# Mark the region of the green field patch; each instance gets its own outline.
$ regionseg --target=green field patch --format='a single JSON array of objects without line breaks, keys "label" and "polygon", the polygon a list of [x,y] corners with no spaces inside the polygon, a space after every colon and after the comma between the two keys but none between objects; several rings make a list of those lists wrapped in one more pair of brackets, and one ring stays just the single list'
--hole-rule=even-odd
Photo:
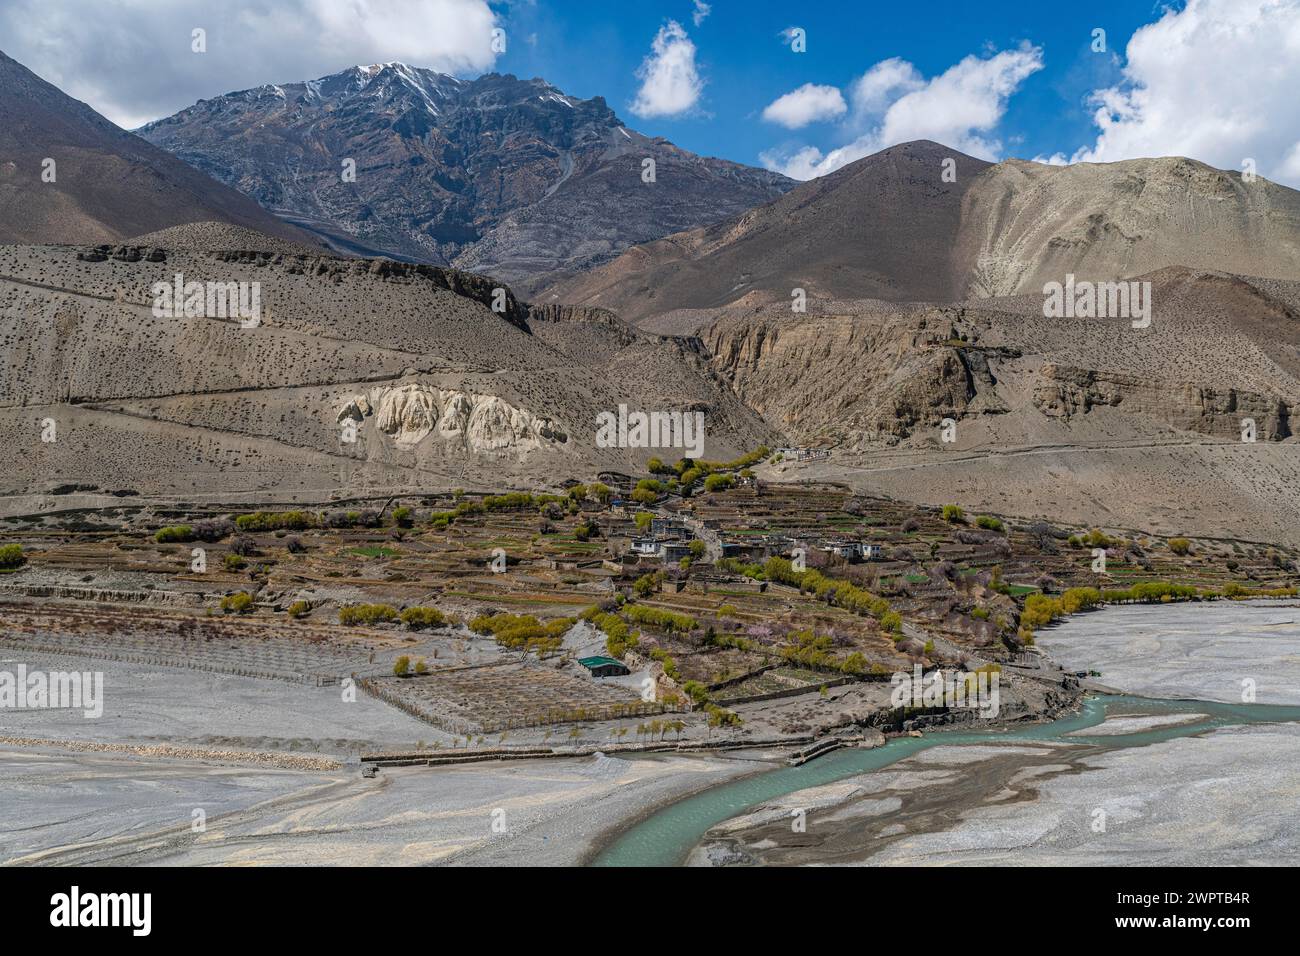
[{"label": "green field patch", "polygon": [[401,552],[397,550],[386,546],[378,545],[365,546],[349,549],[348,553],[359,556],[371,558],[388,558],[397,557]]}]

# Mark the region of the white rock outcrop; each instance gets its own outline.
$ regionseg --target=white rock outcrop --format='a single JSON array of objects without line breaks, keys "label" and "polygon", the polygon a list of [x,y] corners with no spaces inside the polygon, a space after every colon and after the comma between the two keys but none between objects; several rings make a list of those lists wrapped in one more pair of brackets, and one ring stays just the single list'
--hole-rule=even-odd
[{"label": "white rock outcrop", "polygon": [[434,392],[419,384],[410,384],[383,390],[377,397],[377,411],[376,426],[379,431],[392,437],[397,444],[403,446],[414,446],[431,434],[440,417],[440,408]]},{"label": "white rock outcrop", "polygon": [[567,439],[552,423],[512,404],[497,396],[445,389],[419,383],[373,388],[369,396],[354,396],[339,413],[339,421],[349,418],[359,421],[374,412],[376,429],[402,447],[415,447],[433,434],[437,440],[460,445],[471,451],[507,451],[525,453],[542,447],[544,443],[563,442]]}]

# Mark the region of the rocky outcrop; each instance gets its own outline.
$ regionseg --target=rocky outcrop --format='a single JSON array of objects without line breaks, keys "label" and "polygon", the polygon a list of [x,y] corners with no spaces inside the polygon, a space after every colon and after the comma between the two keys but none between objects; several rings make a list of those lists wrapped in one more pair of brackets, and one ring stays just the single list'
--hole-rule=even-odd
[{"label": "rocky outcrop", "polygon": [[984,411],[1000,407],[994,388],[996,383],[982,355],[969,357],[948,317],[940,310],[902,309],[868,315],[771,316],[724,319],[705,331],[703,343],[713,355],[712,366],[745,402],[782,428],[794,441],[824,441],[851,446],[873,441],[896,442],[912,434],[920,425],[936,425],[945,417],[961,418],[977,400]]},{"label": "rocky outcrop", "polygon": [[1215,387],[1193,383],[1162,382],[1144,376],[1092,370],[1047,362],[1041,369],[1033,393],[1034,405],[1047,416],[1067,420],[1101,407],[1122,408],[1126,413],[1146,415],[1178,428],[1221,437],[1239,437],[1243,419],[1253,419],[1258,440],[1277,441],[1290,436],[1290,402],[1277,396],[1228,387]]},{"label": "rocky outcrop", "polygon": [[360,422],[373,414],[375,428],[399,447],[413,448],[432,436],[436,441],[457,444],[472,452],[508,451],[525,454],[548,445],[561,445],[567,442],[567,435],[549,420],[534,415],[496,396],[440,388],[420,383],[408,383],[396,386],[372,389],[369,396],[353,396],[338,412],[338,421],[350,419]]},{"label": "rocky outcrop", "polygon": [[379,395],[376,426],[380,431],[392,437],[398,445],[407,446],[418,444],[433,431],[439,417],[439,409],[435,393],[421,385],[412,384],[386,390]]}]

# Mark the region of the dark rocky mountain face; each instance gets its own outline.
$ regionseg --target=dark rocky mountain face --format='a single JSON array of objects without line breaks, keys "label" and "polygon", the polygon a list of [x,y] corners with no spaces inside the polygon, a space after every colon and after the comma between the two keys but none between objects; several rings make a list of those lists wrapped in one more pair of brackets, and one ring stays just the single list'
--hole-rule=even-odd
[{"label": "dark rocky mountain face", "polygon": [[[541,275],[554,277],[607,261],[632,245],[726,218],[785,193],[794,183],[775,173],[695,155],[626,128],[601,97],[581,101],[540,80],[493,74],[470,81],[394,63],[350,69],[318,80],[247,90],[208,100],[140,129],[140,135],[232,186],[288,219],[327,237],[343,250],[379,252],[486,272],[527,287]],[[644,159],[655,159],[655,182],[643,181]],[[344,162],[355,160],[355,182],[344,181]]]},{"label": "dark rocky mountain face", "polygon": [[216,221],[249,228],[292,241],[311,241],[309,237],[266,212],[253,201],[116,125],[0,52],[0,242],[107,243],[140,234],[197,221]]},{"label": "dark rocky mountain face", "polygon": [[[565,278],[536,293],[540,301],[598,305],[635,322],[684,310],[715,310],[733,303],[789,302],[796,287],[815,299],[881,299],[895,301],[950,301],[961,297],[966,277],[954,255],[966,190],[990,164],[930,141],[897,145],[798,186],[782,196],[736,217],[630,249],[612,262],[584,274]],[[954,164],[951,183],[943,177],[945,161]]]}]

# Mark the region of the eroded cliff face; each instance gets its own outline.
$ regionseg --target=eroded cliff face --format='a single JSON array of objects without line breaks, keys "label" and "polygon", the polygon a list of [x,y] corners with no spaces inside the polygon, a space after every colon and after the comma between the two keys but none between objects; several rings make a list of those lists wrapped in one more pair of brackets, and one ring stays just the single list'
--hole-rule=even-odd
[{"label": "eroded cliff face", "polygon": [[1258,441],[1277,441],[1291,436],[1290,403],[1281,397],[1230,387],[1218,387],[1190,382],[1173,384],[1137,375],[1092,370],[1048,362],[1041,367],[1032,395],[1034,405],[1048,417],[1068,420],[1101,407],[1121,408],[1125,413],[1145,415],[1178,428],[1226,438],[1239,437],[1243,419],[1253,419]]},{"label": "eroded cliff face", "polygon": [[702,339],[713,356],[712,365],[747,404],[798,442],[827,442],[851,447],[864,442],[896,442],[922,426],[936,425],[945,417],[957,418],[977,410],[992,410],[999,404],[993,392],[994,380],[982,356],[970,354],[945,310],[899,310],[840,315],[810,315],[725,318],[706,330]]},{"label": "eroded cliff face", "polygon": [[430,438],[437,442],[461,446],[471,452],[509,451],[519,455],[550,445],[564,445],[568,437],[548,419],[539,417],[496,396],[440,388],[420,383],[408,383],[396,386],[372,388],[367,395],[354,395],[338,412],[338,421],[352,420],[360,424],[373,415],[375,429],[400,448],[414,448]]},{"label": "eroded cliff face", "polygon": [[953,242],[968,277],[966,294],[973,298],[1038,292],[1047,281],[1063,281],[1067,273],[1098,280],[1128,277],[1174,266],[1205,268],[1257,276],[1297,277],[1300,194],[1260,178],[1247,183],[1238,172],[1222,171],[1190,159],[1168,157],[1057,167],[1011,159],[981,172],[964,196],[960,230]]}]

